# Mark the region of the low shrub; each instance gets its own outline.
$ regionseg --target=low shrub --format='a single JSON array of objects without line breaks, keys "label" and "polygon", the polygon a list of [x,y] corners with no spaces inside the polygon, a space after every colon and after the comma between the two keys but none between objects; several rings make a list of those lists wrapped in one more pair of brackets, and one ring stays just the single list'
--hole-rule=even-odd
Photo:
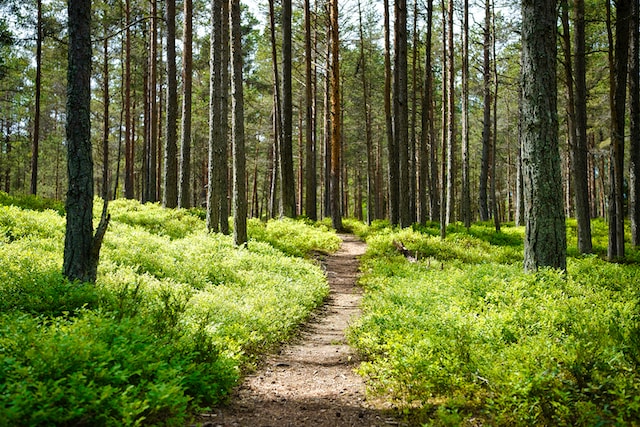
[{"label": "low shrub", "polygon": [[[412,412],[417,419],[432,425],[457,425],[471,422],[492,425],[619,425],[640,423],[640,377],[637,373],[640,351],[640,266],[607,263],[596,256],[569,258],[568,275],[550,269],[527,275],[522,272],[521,228],[504,227],[500,234],[478,224],[469,231],[451,229],[445,242],[428,233],[408,229],[376,234],[368,237],[369,249],[363,260],[364,316],[350,329],[350,340],[367,360],[359,367],[371,393],[381,395]],[[393,241],[402,241],[409,250],[418,255],[418,262],[411,263],[397,252]]]},{"label": "low shrub", "polygon": [[[269,223],[261,236],[255,236],[246,247],[235,247],[231,237],[207,232],[200,216],[181,210],[165,210],[154,204],[141,205],[132,201],[111,202],[112,220],[104,240],[96,285],[69,284],[61,275],[65,219],[52,211],[34,211],[13,206],[0,206],[0,410],[0,425],[187,425],[194,413],[224,400],[244,370],[251,368],[260,355],[287,339],[329,293],[321,267],[294,255],[307,256],[309,251],[330,252],[338,247],[329,230],[299,220]],[[292,239],[278,245],[289,252],[285,254],[269,242],[288,237]],[[96,199],[94,215],[99,216],[102,203]],[[307,243],[301,251],[294,247],[299,240]]]}]

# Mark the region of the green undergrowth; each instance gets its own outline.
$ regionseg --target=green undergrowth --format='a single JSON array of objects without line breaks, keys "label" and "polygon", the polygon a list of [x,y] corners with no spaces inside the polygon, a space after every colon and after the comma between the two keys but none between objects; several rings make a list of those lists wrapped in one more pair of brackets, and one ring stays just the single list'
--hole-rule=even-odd
[{"label": "green undergrowth", "polygon": [[[523,228],[506,225],[497,234],[489,224],[472,226],[469,231],[457,226],[450,226],[446,240],[440,240],[437,226],[398,230],[384,228],[367,234],[368,252],[363,258],[361,283],[365,290],[362,318],[350,328],[350,340],[364,357],[360,372],[366,379],[370,393],[388,398],[406,411],[416,423],[426,425],[563,426],[638,425],[640,420],[640,266],[634,263],[620,264],[608,263],[596,255],[568,257],[568,273],[549,270],[524,275],[522,265]],[[601,250],[603,228],[601,221],[594,221],[594,240],[597,252]],[[418,261],[412,263],[399,253],[393,241],[402,243]],[[576,225],[569,221],[569,242],[576,241],[571,231]],[[635,249],[628,249],[630,260],[638,257]]]},{"label": "green undergrowth", "polygon": [[[250,369],[259,357],[289,338],[329,293],[324,273],[315,262],[302,258],[317,251],[329,253],[337,248],[337,236],[324,227],[294,220],[250,224],[250,242],[244,247],[235,247],[230,236],[208,233],[198,211],[160,209],[158,205],[119,200],[110,204],[112,220],[103,244],[96,286],[67,283],[61,273],[65,220],[57,211],[22,209],[19,203],[0,207],[0,426],[39,425],[186,425],[195,413],[223,401],[244,371]],[[102,204],[96,201],[96,223]],[[294,246],[303,241],[308,243],[302,250]]]}]

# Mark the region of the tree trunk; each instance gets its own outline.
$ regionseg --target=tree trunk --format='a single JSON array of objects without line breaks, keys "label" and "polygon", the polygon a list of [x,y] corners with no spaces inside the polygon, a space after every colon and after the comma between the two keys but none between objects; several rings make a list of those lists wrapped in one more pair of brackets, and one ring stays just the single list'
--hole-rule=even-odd
[{"label": "tree trunk", "polygon": [[240,0],[231,0],[231,52],[233,73],[232,78],[232,146],[233,168],[233,195],[234,241],[235,245],[244,245],[247,241],[247,205],[245,159],[244,120],[243,75],[242,34]]},{"label": "tree trunk", "polygon": [[500,232],[501,225],[500,208],[500,204],[498,199],[497,184],[498,177],[497,170],[497,107],[499,83],[496,56],[496,39],[495,16],[495,2],[492,6],[492,49],[493,61],[492,72],[494,85],[493,102],[493,118],[492,123],[493,127],[491,147],[492,145],[491,166],[491,179],[490,188],[491,202],[493,210],[494,225],[496,232]]},{"label": "tree trunk", "polygon": [[385,43],[384,54],[385,72],[384,95],[384,108],[386,120],[386,134],[388,150],[389,184],[389,211],[390,221],[392,225],[398,225],[400,221],[400,194],[399,151],[395,135],[391,103],[391,57],[390,34],[390,24],[389,1],[384,0],[384,33]]},{"label": "tree trunk", "polygon": [[294,217],[296,212],[295,191],[292,138],[293,120],[292,85],[292,0],[283,0],[282,5],[282,30],[283,34],[282,45],[283,74],[282,79],[282,139],[280,144],[281,198],[282,208],[281,215],[288,217]]},{"label": "tree trunk", "polygon": [[130,0],[125,0],[125,22],[126,20],[125,39],[124,90],[125,94],[124,98],[125,134],[125,169],[124,192],[125,198],[130,199],[135,198],[135,157],[131,105],[131,31],[130,27],[131,23],[131,7]]},{"label": "tree trunk", "polygon": [[463,5],[462,54],[462,217],[465,227],[469,230],[471,223],[470,179],[469,132],[469,34],[469,0],[464,0]]},{"label": "tree trunk", "polygon": [[183,88],[181,132],[179,184],[178,193],[178,207],[183,208],[191,207],[190,196],[191,154],[191,131],[192,99],[192,0],[184,0],[183,47],[182,79]]},{"label": "tree trunk", "polygon": [[574,36],[575,44],[575,125],[576,129],[575,144],[573,148],[572,175],[573,175],[575,204],[577,222],[578,250],[582,253],[592,253],[592,242],[590,220],[591,216],[590,209],[588,177],[587,112],[586,60],[585,33],[585,9],[584,0],[575,0],[574,6],[575,22],[575,32]]},{"label": "tree trunk", "polygon": [[[325,75],[324,96],[323,100],[324,108],[324,125],[323,129],[324,147],[324,186],[325,190],[324,199],[324,205],[325,209],[324,216],[328,217],[332,216],[331,187],[331,168],[332,160],[331,137],[331,122],[332,118],[331,107],[331,90],[330,73],[327,71],[331,69],[331,53],[332,49],[331,22],[327,21],[326,45],[325,60]],[[326,6],[329,7],[328,0]]]},{"label": "tree trunk", "polygon": [[491,92],[491,64],[490,57],[491,35],[491,4],[490,0],[485,0],[485,7],[484,33],[483,44],[483,109],[484,113],[483,118],[482,143],[482,156],[480,174],[479,203],[479,212],[481,221],[487,221],[489,218],[489,202],[488,193],[489,173],[491,161],[491,107],[492,103]]},{"label": "tree trunk", "polygon": [[425,224],[428,219],[434,219],[435,201],[436,188],[434,185],[435,181],[430,174],[430,156],[434,153],[435,144],[433,133],[433,95],[432,66],[431,62],[432,54],[431,41],[432,43],[432,28],[433,0],[427,1],[427,14],[425,52],[424,87],[422,98],[420,151],[418,197],[418,204],[419,208],[418,215],[418,223]]},{"label": "tree trunk", "polygon": [[362,16],[362,12],[360,0],[358,0],[358,7],[360,46],[361,80],[363,91],[363,112],[365,127],[365,138],[367,150],[367,223],[371,224],[376,217],[377,202],[375,196],[376,192],[375,183],[375,154],[373,146],[373,142],[371,122],[371,108],[369,98],[369,83],[367,75],[367,64],[364,43],[365,43]]},{"label": "tree trunk", "polygon": [[453,26],[454,4],[454,0],[448,0],[447,13],[448,24],[447,25],[447,46],[446,50],[447,58],[447,62],[446,66],[447,72],[447,84],[448,88],[447,93],[447,100],[448,104],[447,109],[447,166],[446,182],[447,188],[446,215],[445,224],[449,224],[454,220],[455,208],[455,184],[456,180],[455,155],[456,148],[455,141],[455,74],[454,51],[454,31]]},{"label": "tree trunk", "polygon": [[108,50],[108,39],[106,36],[108,30],[105,20],[104,25],[104,31],[105,37],[103,41],[103,93],[103,126],[102,149],[102,160],[103,164],[102,177],[102,192],[101,197],[105,200],[109,200],[109,107],[110,103],[109,84],[109,73]]},{"label": "tree trunk", "polygon": [[443,25],[442,42],[443,49],[442,56],[443,71],[442,86],[442,106],[441,121],[442,125],[441,136],[441,145],[440,172],[440,215],[439,219],[440,223],[440,236],[443,241],[446,237],[446,232],[447,220],[446,216],[447,210],[447,162],[446,158],[447,152],[447,141],[448,129],[447,112],[449,104],[448,101],[448,77],[447,68],[448,56],[446,52],[447,38],[448,33],[446,27],[448,23],[446,15],[445,0],[441,0],[442,21]]},{"label": "tree trunk", "polygon": [[631,0],[631,11],[629,53],[629,95],[630,99],[629,120],[630,131],[629,152],[630,156],[629,177],[629,210],[631,218],[631,244],[635,246],[640,246],[640,57],[640,33],[639,29],[640,25],[640,5],[637,0]]},{"label": "tree trunk", "polygon": [[38,173],[39,147],[40,132],[41,88],[42,62],[42,46],[44,34],[43,33],[42,10],[42,0],[37,0],[37,25],[36,48],[36,61],[35,92],[35,105],[33,137],[32,147],[31,168],[31,195],[37,195]]},{"label": "tree trunk", "polygon": [[413,32],[412,43],[412,69],[411,76],[412,80],[411,89],[411,114],[409,122],[408,151],[408,176],[409,186],[408,190],[409,196],[409,223],[413,225],[417,220],[417,154],[416,150],[417,146],[416,136],[417,126],[417,103],[419,93],[418,82],[420,48],[419,50],[418,11],[418,0],[414,0],[413,5],[413,21],[412,28]]},{"label": "tree trunk", "polygon": [[219,138],[216,149],[217,155],[216,157],[217,167],[220,172],[219,178],[220,182],[220,231],[227,236],[229,233],[229,155],[228,151],[229,123],[229,109],[228,104],[229,86],[230,36],[229,27],[230,19],[229,0],[221,0],[221,7],[220,67],[220,95],[218,107],[220,110],[220,131]]},{"label": "tree trunk", "polygon": [[175,45],[176,39],[176,4],[175,0],[166,0],[166,21],[167,25],[166,44],[167,68],[166,130],[163,167],[164,165],[163,178],[164,184],[163,188],[162,201],[164,207],[173,208],[177,207],[178,195],[178,164],[177,157],[178,153],[177,144],[177,113],[178,109],[177,94],[177,86],[176,49]]},{"label": "tree trunk", "polygon": [[522,43],[523,47],[522,76],[522,86],[523,100],[521,121],[523,142],[522,153],[525,220],[524,265],[525,271],[535,271],[542,267],[566,269],[566,239],[565,220],[562,200],[562,188],[558,142],[556,63],[556,0],[522,0]]},{"label": "tree trunk", "polygon": [[157,163],[158,125],[157,94],[157,30],[158,26],[157,19],[157,0],[151,0],[151,24],[150,35],[149,68],[148,87],[149,129],[147,147],[147,158],[144,160],[147,162],[144,193],[143,202],[154,202],[158,200],[156,195]]},{"label": "tree trunk", "polygon": [[208,230],[217,233],[220,229],[220,216],[223,200],[221,182],[221,176],[224,172],[220,168],[219,156],[220,152],[219,146],[223,138],[221,127],[222,122],[221,115],[221,96],[222,88],[221,84],[222,52],[222,3],[226,0],[211,0],[210,74],[209,89],[209,127],[208,150],[208,160],[207,214],[206,221]]},{"label": "tree trunk", "polygon": [[609,214],[609,235],[608,258],[612,260],[623,258],[625,253],[624,240],[624,190],[623,186],[624,180],[624,140],[627,79],[629,38],[629,21],[631,9],[631,0],[618,0],[616,10],[616,35],[614,51],[610,53],[611,90],[611,144]]},{"label": "tree trunk", "polygon": [[631,0],[630,42],[629,57],[629,83],[630,105],[630,171],[629,176],[630,198],[629,205],[631,229],[631,244],[635,246],[640,246],[640,65],[639,61],[640,47],[640,33],[639,29],[640,25],[639,13],[640,5],[638,0]]},{"label": "tree trunk", "polygon": [[339,27],[338,0],[329,0],[330,13],[331,58],[330,79],[331,128],[331,178],[330,182],[331,192],[331,215],[333,228],[338,231],[342,231],[342,214],[340,192],[341,150],[341,119],[340,114],[341,110],[340,93],[339,42]]},{"label": "tree trunk", "polygon": [[406,0],[395,0],[394,5],[395,20],[394,27],[394,51],[393,106],[393,118],[394,144],[397,151],[398,173],[398,189],[399,225],[404,228],[410,226],[409,203],[409,185],[408,134],[408,109],[407,102],[408,98],[407,79],[407,33],[406,29],[407,19]]},{"label": "tree trunk", "polygon": [[315,44],[312,50],[312,39],[311,22],[310,0],[304,0],[305,32],[305,97],[306,125],[305,129],[306,147],[305,169],[306,173],[305,178],[306,191],[305,208],[305,212],[308,218],[314,221],[318,218],[317,211],[316,144],[316,125],[314,104],[315,92],[314,82],[315,80],[315,71],[313,51],[315,50]]},{"label": "tree trunk", "polygon": [[96,279],[99,254],[104,234],[108,225],[107,200],[105,200],[102,217],[94,237],[93,232],[93,170],[90,123],[91,77],[91,2],[87,0],[68,0],[68,25],[69,43],[67,85],[67,104],[66,127],[68,183],[66,206],[67,219],[64,250],[63,273],[68,280],[94,283]]}]

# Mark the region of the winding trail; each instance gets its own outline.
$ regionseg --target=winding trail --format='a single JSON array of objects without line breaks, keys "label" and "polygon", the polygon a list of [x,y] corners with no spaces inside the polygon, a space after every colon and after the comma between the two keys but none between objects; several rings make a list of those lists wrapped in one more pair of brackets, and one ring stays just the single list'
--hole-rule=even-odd
[{"label": "winding trail", "polygon": [[258,371],[246,377],[242,385],[235,390],[230,404],[202,417],[203,426],[292,427],[306,426],[323,427],[352,426],[379,426],[402,425],[384,410],[375,407],[365,401],[365,388],[363,380],[354,371],[359,362],[355,353],[346,343],[345,332],[351,318],[360,314],[361,289],[356,285],[359,263],[357,257],[365,253],[366,244],[351,235],[340,235],[343,243],[339,251],[327,257],[324,262],[331,291],[326,303],[302,330],[300,337],[291,344],[284,346],[279,354],[268,357]]}]

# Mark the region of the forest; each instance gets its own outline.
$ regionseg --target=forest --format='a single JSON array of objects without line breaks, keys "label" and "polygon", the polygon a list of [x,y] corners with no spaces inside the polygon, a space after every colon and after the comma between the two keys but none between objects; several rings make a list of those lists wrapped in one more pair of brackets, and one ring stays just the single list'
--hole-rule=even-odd
[{"label": "forest", "polygon": [[[336,158],[336,214],[368,221],[385,218],[401,226],[430,221],[445,223],[484,221],[524,223],[524,207],[521,141],[522,94],[521,89],[522,20],[519,2],[492,0],[481,2],[369,2],[353,0],[339,3],[333,26],[327,2],[298,2],[288,11],[288,1],[241,4],[244,170],[244,193],[249,217],[304,216],[311,219],[331,217],[332,152]],[[121,197],[182,207],[217,205],[211,212],[211,229],[227,231],[226,219],[232,208],[232,143],[229,20],[212,13],[225,5],[183,2],[169,11],[164,2],[130,2],[92,2],[91,136],[96,194],[106,199]],[[581,252],[590,252],[587,222],[591,218],[611,218],[619,235],[623,219],[628,217],[636,241],[636,83],[635,15],[629,2],[557,2],[557,6],[557,122],[564,216],[578,218],[581,225]],[[34,4],[4,0],[2,21],[1,130],[2,190],[63,200],[67,190],[65,128],[67,50],[66,3],[53,1]],[[611,259],[624,256],[623,239],[612,239]],[[332,132],[337,132],[337,146],[331,147]]]},{"label": "forest", "polygon": [[337,232],[352,232],[368,244],[361,262],[362,316],[349,325],[346,339],[363,361],[358,368],[371,399],[382,399],[406,425],[633,425],[640,422],[640,266],[640,9],[639,0],[403,0],[197,1],[81,0],[0,1],[0,425],[184,425],[227,401],[235,386],[269,354],[294,337],[331,294],[320,260],[341,247]]}]

